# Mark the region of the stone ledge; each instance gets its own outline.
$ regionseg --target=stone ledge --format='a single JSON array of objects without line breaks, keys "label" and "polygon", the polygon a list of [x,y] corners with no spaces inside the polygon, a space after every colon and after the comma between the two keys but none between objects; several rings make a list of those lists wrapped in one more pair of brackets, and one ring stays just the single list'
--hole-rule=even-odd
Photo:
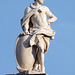
[{"label": "stone ledge", "polygon": [[5,74],[8,75],[49,75],[47,74],[23,74],[17,73],[19,74]]}]

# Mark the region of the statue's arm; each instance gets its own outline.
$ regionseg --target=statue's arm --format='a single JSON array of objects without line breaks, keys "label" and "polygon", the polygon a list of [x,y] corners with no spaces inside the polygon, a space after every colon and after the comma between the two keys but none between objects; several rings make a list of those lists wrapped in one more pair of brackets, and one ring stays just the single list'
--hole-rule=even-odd
[{"label": "statue's arm", "polygon": [[30,33],[28,32],[29,26],[29,18],[26,23],[25,23],[23,27],[23,31],[26,33]]},{"label": "statue's arm", "polygon": [[50,18],[48,21],[48,23],[52,23],[56,21],[57,19],[57,17],[53,15],[49,9],[47,9],[49,8],[45,6],[46,11],[46,15]]},{"label": "statue's arm", "polygon": [[[29,33],[28,30],[29,29],[29,18],[26,21],[24,19],[30,10],[30,7],[28,7],[25,9],[25,11],[24,11],[24,17],[21,19],[21,25],[24,32],[26,33]],[[25,22],[24,21],[25,21]]]}]

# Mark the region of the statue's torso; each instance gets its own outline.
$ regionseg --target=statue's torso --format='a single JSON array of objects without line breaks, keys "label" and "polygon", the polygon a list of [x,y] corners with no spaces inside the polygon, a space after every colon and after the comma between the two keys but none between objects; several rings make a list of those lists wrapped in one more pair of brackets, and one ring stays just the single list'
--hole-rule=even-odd
[{"label": "statue's torso", "polygon": [[46,16],[44,7],[42,6],[36,11],[35,12],[31,18],[32,24],[33,22],[33,27],[43,26],[47,26],[48,25]]}]

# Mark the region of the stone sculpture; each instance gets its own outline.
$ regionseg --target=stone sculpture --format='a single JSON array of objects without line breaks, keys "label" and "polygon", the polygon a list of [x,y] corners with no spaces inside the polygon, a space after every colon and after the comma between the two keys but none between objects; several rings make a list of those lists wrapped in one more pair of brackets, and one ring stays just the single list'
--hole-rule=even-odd
[{"label": "stone sculpture", "polygon": [[[55,22],[57,19],[46,6],[41,6],[41,4],[45,1],[43,0],[34,0],[34,3],[33,3],[28,7],[25,9],[24,16],[21,20],[21,24],[23,31],[18,37],[16,42],[15,51],[15,56],[17,63],[17,68],[19,72],[24,72],[28,71],[28,73],[32,74],[39,73],[37,74],[41,73],[45,73],[44,60],[44,55],[47,51],[49,46],[49,39],[53,40],[54,39],[55,31],[51,29],[50,24],[51,23]],[[50,19],[48,21],[47,19],[47,15]]]}]

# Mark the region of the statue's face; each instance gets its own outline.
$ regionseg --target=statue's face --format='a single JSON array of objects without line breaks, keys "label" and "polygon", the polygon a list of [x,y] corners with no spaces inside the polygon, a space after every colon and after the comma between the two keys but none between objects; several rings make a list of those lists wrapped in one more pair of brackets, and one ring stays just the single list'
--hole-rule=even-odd
[{"label": "statue's face", "polygon": [[39,4],[43,4],[44,0],[37,0]]}]

